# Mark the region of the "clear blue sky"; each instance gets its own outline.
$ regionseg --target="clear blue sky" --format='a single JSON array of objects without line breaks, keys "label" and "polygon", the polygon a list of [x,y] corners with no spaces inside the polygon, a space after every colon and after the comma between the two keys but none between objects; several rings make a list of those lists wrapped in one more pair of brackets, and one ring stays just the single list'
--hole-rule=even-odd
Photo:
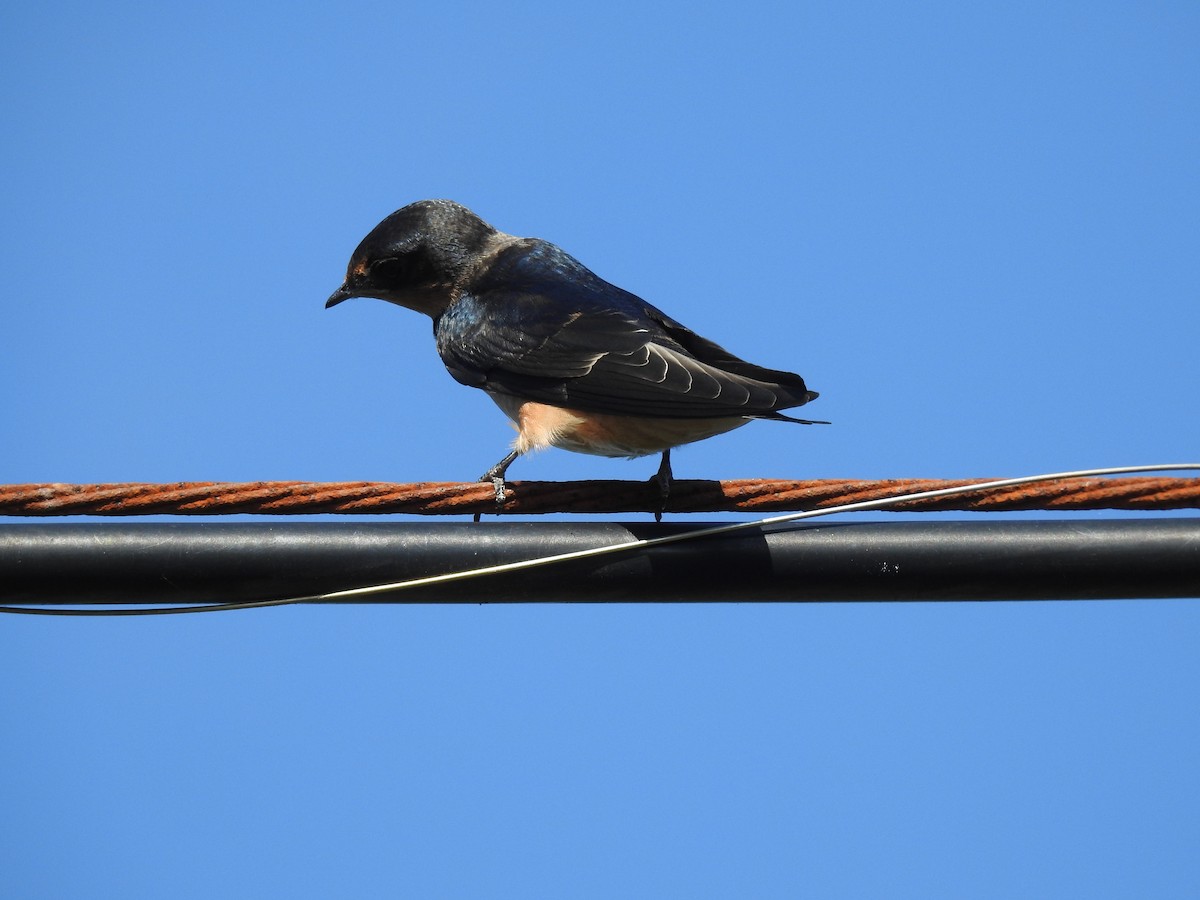
[{"label": "clear blue sky", "polygon": [[[1183,461],[1200,456],[1200,11],[1194,3],[851,3],[783,4],[328,4],[10,4],[1,12],[4,337],[0,354],[0,482],[308,479],[456,480],[474,477],[501,455],[511,434],[498,409],[442,371],[424,318],[373,300],[322,309],[358,240],[387,212],[419,198],[453,197],[508,232],[553,239],[600,273],[755,362],[801,372],[822,396],[809,410],[835,426],[804,429],[758,424],[677,453],[678,477],[995,477],[1096,465]],[[1194,897],[1200,895],[1200,602],[963,605],[416,607],[295,608],[154,620],[0,620],[0,893],[13,898],[414,897]],[[656,465],[550,452],[514,465],[513,478],[649,477]]]}]

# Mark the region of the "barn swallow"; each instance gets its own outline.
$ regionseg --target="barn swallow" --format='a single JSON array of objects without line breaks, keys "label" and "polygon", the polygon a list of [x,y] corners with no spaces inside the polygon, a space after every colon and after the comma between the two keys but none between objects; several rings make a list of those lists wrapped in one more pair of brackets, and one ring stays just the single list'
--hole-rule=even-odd
[{"label": "barn swallow", "polygon": [[657,481],[665,500],[671,480],[670,449],[710,437],[759,419],[808,424],[828,424],[784,415],[780,410],[800,406],[818,397],[797,374],[752,365],[700,336],[644,300],[603,280],[553,243],[501,233],[465,207],[449,200],[425,200],[408,205],[385,218],[363,239],[351,257],[345,281],[326,301],[327,308],[353,297],[378,298],[431,316],[439,355],[455,381],[484,390],[517,427],[518,435],[509,452],[479,479],[493,482],[498,504],[505,500],[504,473],[519,455],[550,446],[599,456],[632,458],[661,452]]}]

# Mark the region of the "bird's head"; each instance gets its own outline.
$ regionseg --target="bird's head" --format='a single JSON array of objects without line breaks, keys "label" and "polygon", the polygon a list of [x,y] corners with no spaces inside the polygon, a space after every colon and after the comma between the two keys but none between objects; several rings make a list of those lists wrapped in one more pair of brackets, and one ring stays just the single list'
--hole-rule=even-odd
[{"label": "bird's head", "polygon": [[345,282],[326,300],[327,308],[353,297],[369,297],[381,299],[433,316],[439,315],[451,300],[454,286],[497,231],[466,208],[449,200],[426,200],[411,204],[389,215],[364,238],[351,257]]}]

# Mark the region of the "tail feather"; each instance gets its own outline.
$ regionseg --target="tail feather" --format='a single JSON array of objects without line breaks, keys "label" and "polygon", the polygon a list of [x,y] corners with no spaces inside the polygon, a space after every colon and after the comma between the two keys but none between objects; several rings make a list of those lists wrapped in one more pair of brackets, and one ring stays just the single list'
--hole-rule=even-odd
[{"label": "tail feather", "polygon": [[777,411],[753,416],[755,418],[784,421],[799,424],[809,425],[824,424],[833,424],[829,421],[804,419],[793,417]]}]

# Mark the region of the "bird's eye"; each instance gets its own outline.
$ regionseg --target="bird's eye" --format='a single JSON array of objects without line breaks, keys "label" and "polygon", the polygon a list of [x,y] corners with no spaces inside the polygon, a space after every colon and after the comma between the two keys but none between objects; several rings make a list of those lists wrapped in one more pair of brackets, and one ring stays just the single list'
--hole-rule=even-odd
[{"label": "bird's eye", "polygon": [[368,276],[373,284],[394,289],[418,289],[423,288],[437,281],[437,273],[427,252],[421,248],[379,260],[371,265]]},{"label": "bird's eye", "polygon": [[372,282],[382,285],[399,283],[404,280],[404,264],[401,259],[393,258],[387,258],[375,262],[370,266],[368,275]]}]

